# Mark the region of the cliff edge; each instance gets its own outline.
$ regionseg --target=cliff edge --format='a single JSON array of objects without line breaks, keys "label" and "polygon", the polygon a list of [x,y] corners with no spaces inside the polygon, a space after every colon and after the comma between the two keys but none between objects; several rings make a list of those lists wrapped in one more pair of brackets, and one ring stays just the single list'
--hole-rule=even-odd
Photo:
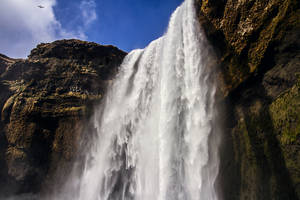
[{"label": "cliff edge", "polygon": [[300,19],[299,0],[272,0],[268,1],[254,0],[196,0],[199,21],[204,28],[208,37],[218,54],[220,67],[219,78],[219,89],[224,103],[225,111],[222,117],[224,124],[223,146],[221,148],[221,167],[219,179],[221,185],[219,189],[223,198],[230,200],[244,200],[248,199],[263,200],[295,200],[300,198],[300,47]]}]

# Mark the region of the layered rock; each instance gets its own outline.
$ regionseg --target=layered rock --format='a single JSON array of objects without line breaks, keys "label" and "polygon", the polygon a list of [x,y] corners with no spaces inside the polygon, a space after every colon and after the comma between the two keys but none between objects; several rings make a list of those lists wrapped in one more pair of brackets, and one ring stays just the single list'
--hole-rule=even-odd
[{"label": "layered rock", "polygon": [[247,1],[237,0],[197,0],[196,4],[200,22],[205,29],[208,37],[218,53],[220,66],[219,80],[221,95],[225,101],[224,130],[223,144],[221,154],[220,188],[224,199],[232,200],[239,199],[259,199],[263,200],[270,199],[300,199],[300,193],[300,51],[300,17],[299,2],[295,0],[272,0],[268,1],[254,0]]},{"label": "layered rock", "polygon": [[40,44],[34,49],[26,60],[16,60],[0,55],[0,109],[1,113],[0,132],[0,180],[5,187],[0,187],[0,194],[5,195],[11,193],[35,192],[40,190],[42,186],[51,182],[59,168],[60,174],[56,179],[64,179],[63,173],[71,170],[71,164],[77,150],[86,119],[90,116],[94,104],[100,101],[104,94],[106,88],[116,73],[126,53],[112,46],[105,46],[77,40],[62,40],[47,44]]}]

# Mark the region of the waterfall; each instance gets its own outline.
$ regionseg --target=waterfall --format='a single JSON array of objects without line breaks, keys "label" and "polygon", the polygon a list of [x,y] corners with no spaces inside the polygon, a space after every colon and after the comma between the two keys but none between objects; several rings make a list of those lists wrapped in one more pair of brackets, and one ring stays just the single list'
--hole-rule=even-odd
[{"label": "waterfall", "polygon": [[140,49],[130,52],[124,60],[121,66],[118,75],[109,89],[102,105],[95,113],[92,123],[97,133],[86,153],[86,158],[83,171],[79,178],[72,182],[76,189],[67,189],[61,199],[94,200],[218,200],[215,188],[215,182],[218,172],[218,129],[216,121],[215,96],[216,87],[213,75],[215,60],[210,47],[197,21],[193,0],[187,0],[172,14],[168,29],[165,35],[149,44],[145,49]]}]

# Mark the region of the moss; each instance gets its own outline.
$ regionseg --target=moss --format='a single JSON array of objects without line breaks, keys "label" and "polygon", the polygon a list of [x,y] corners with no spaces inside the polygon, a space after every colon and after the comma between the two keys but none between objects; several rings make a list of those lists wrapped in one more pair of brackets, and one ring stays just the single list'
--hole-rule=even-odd
[{"label": "moss", "polygon": [[[293,6],[292,1],[288,0],[280,2],[281,1],[273,1],[265,8],[266,10],[270,9],[268,13],[263,21],[266,21],[262,30],[259,34],[258,40],[255,43],[251,44],[251,47],[249,51],[249,65],[252,66],[250,72],[254,72],[261,62],[261,61],[265,55],[265,53],[267,49],[270,45],[270,43],[280,39],[284,36],[282,34],[280,38],[275,37],[278,32],[281,32],[278,30],[278,26],[284,23],[284,26],[290,26],[291,24],[285,22],[285,20],[289,22],[289,18],[291,18],[297,15],[297,14],[289,16],[290,12],[289,14],[290,7]],[[280,27],[281,31],[285,29],[287,27]],[[268,23],[266,22],[271,21]],[[274,17],[272,16],[275,15]]]},{"label": "moss", "polygon": [[291,144],[295,142],[300,138],[300,78],[297,84],[293,87],[280,96],[271,104],[270,108],[270,112],[276,129],[279,133],[280,137],[280,141],[282,145]]},{"label": "moss", "polygon": [[[18,192],[38,192],[33,188],[38,188],[42,185],[47,185],[51,188],[53,182],[57,183],[57,177],[53,176],[57,170],[67,175],[71,167],[71,162],[75,155],[83,130],[83,122],[89,118],[93,111],[93,105],[101,100],[107,86],[108,81],[114,77],[126,53],[111,46],[102,46],[95,43],[84,42],[76,40],[64,40],[46,44],[42,44],[32,51],[28,59],[24,60],[11,60],[0,55],[1,74],[0,81],[0,110],[1,114],[0,131],[5,139],[5,146],[1,149],[0,164],[5,163],[8,169],[0,169],[0,175],[9,173],[9,178],[16,182]],[[0,188],[0,197],[4,189]],[[23,179],[19,181],[16,180],[19,176]],[[59,178],[64,179],[61,173]]]},{"label": "moss", "polygon": [[[250,1],[227,1],[225,5],[219,1],[206,0],[202,1],[198,0],[196,3],[200,22],[204,27],[208,37],[215,46],[220,52],[223,80],[226,84],[222,85],[221,91],[225,96],[240,85],[240,84],[259,71],[262,71],[271,64],[268,56],[274,51],[274,46],[282,41],[289,33],[290,29],[299,29],[300,24],[299,3],[297,0],[281,0],[259,1],[252,0]],[[219,42],[215,43],[216,37]],[[218,11],[222,13],[216,13]]]},{"label": "moss", "polygon": [[248,133],[247,127],[245,123],[244,119],[242,119],[238,122],[238,126],[237,126],[239,131],[242,135],[242,138],[241,138],[244,143],[245,155],[250,162],[255,161],[253,158],[254,158],[254,156],[252,151],[249,135],[249,131]]},{"label": "moss", "polygon": [[[260,1],[256,0],[242,1],[227,0],[229,1],[196,0],[199,19],[208,38],[219,53],[220,71],[218,75],[220,94],[230,101],[230,112],[235,114],[233,118],[229,117],[230,130],[232,138],[228,144],[232,155],[228,156],[233,161],[224,161],[223,166],[233,162],[232,168],[227,170],[227,174],[236,171],[237,178],[232,181],[232,187],[225,188],[227,199],[272,199],[276,200],[289,199],[299,199],[300,195],[300,172],[299,168],[300,164],[300,113],[299,82],[293,87],[295,77],[293,73],[299,71],[297,56],[297,45],[299,41],[300,20],[299,1],[295,0],[278,0]],[[224,181],[227,185],[231,178],[225,175]],[[278,97],[283,91],[287,91]]]},{"label": "moss", "polygon": [[[240,176],[241,186],[240,199],[288,199],[295,194],[293,192],[293,187],[299,183],[300,172],[297,167],[300,163],[299,155],[297,147],[285,146],[277,139],[280,130],[274,125],[275,121],[271,116],[268,104],[263,104],[258,100],[251,102],[248,108],[240,107],[236,112],[238,121],[233,130],[233,135],[235,162],[240,163],[241,177]],[[294,174],[293,178],[288,174]]]},{"label": "moss", "polygon": [[8,120],[9,115],[14,102],[16,97],[17,97],[18,94],[14,94],[16,95],[12,95],[5,103],[2,109],[1,118],[3,120],[7,119]]},{"label": "moss", "polygon": [[78,107],[65,107],[57,108],[55,111],[55,113],[74,113],[74,114],[76,113],[80,115],[81,115],[85,114],[86,110],[86,107],[85,106],[82,106]]},{"label": "moss", "polygon": [[9,147],[6,152],[7,156],[9,157],[13,157],[15,160],[20,159],[24,159],[26,156],[26,154],[24,153],[25,152],[17,148],[13,147]]},{"label": "moss", "polygon": [[3,81],[4,84],[9,86],[9,88],[10,90],[15,92],[18,93],[23,92],[26,88],[26,84],[25,86],[24,80],[20,80],[6,81],[7,80]]}]

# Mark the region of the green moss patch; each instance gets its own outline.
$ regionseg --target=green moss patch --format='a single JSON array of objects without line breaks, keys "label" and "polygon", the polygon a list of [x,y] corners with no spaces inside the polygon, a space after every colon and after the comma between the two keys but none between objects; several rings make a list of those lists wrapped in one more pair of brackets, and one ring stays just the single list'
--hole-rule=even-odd
[{"label": "green moss patch", "polygon": [[270,109],[270,113],[273,120],[274,126],[280,135],[280,140],[281,144],[291,144],[295,142],[300,136],[300,78],[297,84],[293,87],[280,96],[271,104]]}]

